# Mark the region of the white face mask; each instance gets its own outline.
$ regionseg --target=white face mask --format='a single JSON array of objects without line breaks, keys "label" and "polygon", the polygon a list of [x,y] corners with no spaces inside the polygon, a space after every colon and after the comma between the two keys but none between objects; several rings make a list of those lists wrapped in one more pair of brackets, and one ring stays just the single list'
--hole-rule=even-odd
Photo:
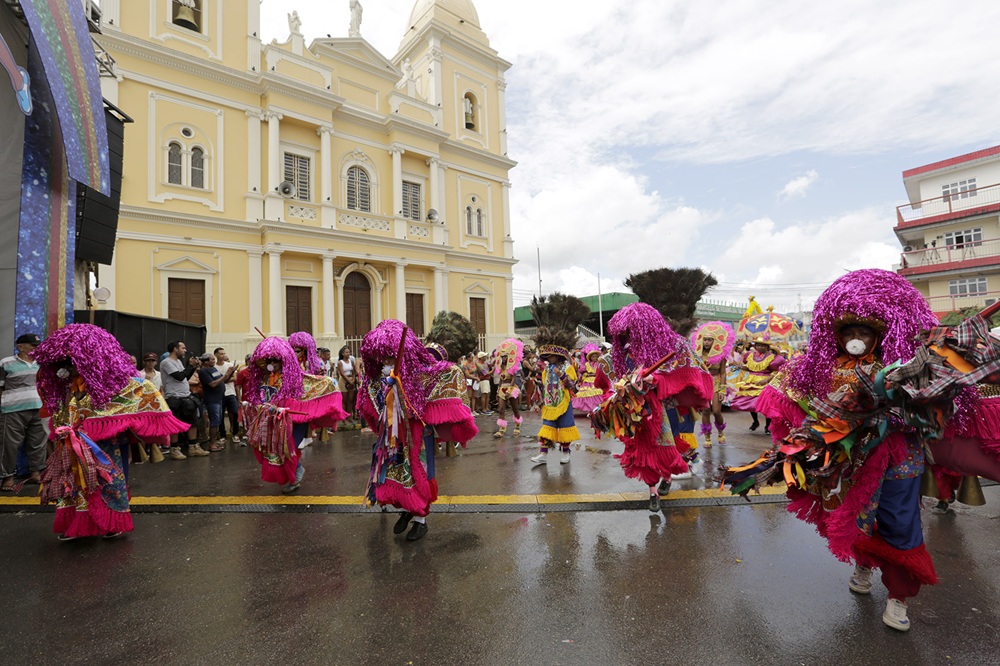
[{"label": "white face mask", "polygon": [[70,372],[67,368],[63,367],[58,369],[56,373],[56,376],[61,379],[66,379],[70,377]]},{"label": "white face mask", "polygon": [[382,373],[384,377],[389,377],[392,372],[394,368],[394,365],[384,365],[382,369]]},{"label": "white face mask", "polygon": [[273,364],[268,364],[267,363],[266,368],[269,372],[274,372],[275,370],[275,365]]},{"label": "white face mask", "polygon": [[867,349],[867,346],[865,342],[859,339],[853,339],[845,344],[845,348],[848,353],[853,356],[863,356]]}]

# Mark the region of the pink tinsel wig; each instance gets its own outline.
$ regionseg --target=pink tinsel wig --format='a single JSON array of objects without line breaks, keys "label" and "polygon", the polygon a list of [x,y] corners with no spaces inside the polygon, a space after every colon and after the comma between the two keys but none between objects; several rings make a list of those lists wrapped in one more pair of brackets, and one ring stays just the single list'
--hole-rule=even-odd
[{"label": "pink tinsel wig", "polygon": [[514,376],[520,368],[524,353],[524,345],[520,340],[513,338],[509,338],[501,343],[494,351],[496,360],[494,368],[494,374],[499,375],[503,372],[510,376]]},{"label": "pink tinsel wig", "polygon": [[715,341],[710,351],[711,356],[704,359],[706,364],[713,365],[721,362],[729,357],[736,343],[736,335],[732,327],[727,323],[720,321],[712,321],[700,325],[692,333],[690,338],[696,354],[701,357],[704,339],[711,336]]},{"label": "pink tinsel wig", "polygon": [[70,378],[59,378],[56,373],[67,361],[71,362],[85,383],[93,405],[98,408],[102,407],[120,392],[137,373],[128,353],[124,351],[117,339],[104,329],[90,324],[70,324],[48,336],[33,352],[33,358],[40,364],[37,376],[37,387],[45,405],[52,414],[58,412],[65,401],[70,384]]},{"label": "pink tinsel wig", "polygon": [[806,354],[797,360],[791,371],[790,381],[792,386],[810,395],[826,395],[830,389],[832,374],[840,352],[837,336],[840,326],[846,323],[868,320],[875,324],[884,324],[884,332],[879,337],[878,349],[881,362],[887,365],[898,360],[909,361],[920,344],[915,337],[922,331],[938,325],[938,321],[919,292],[904,278],[894,273],[878,269],[866,269],[851,272],[840,277],[827,288],[815,303],[810,337]]},{"label": "pink tinsel wig", "polygon": [[657,362],[668,353],[677,351],[685,347],[685,339],[673,331],[662,315],[652,306],[641,302],[631,304],[621,309],[608,321],[607,330],[612,339],[613,347],[612,358],[615,371],[620,376],[627,374],[625,343],[629,344],[628,352],[638,367],[649,367]]},{"label": "pink tinsel wig", "polygon": [[[418,416],[422,415],[428,396],[438,382],[441,375],[453,366],[449,361],[438,361],[410,329],[406,327],[406,335],[403,351],[402,385],[410,405],[416,411]],[[360,349],[365,371],[365,380],[370,386],[378,384],[382,378],[382,369],[384,361],[394,362],[399,349],[400,337],[405,326],[401,321],[389,319],[383,321],[364,337]]]},{"label": "pink tinsel wig", "polygon": [[288,340],[293,349],[298,348],[304,349],[306,353],[306,359],[305,364],[306,370],[309,374],[322,375],[324,370],[324,366],[318,355],[315,339],[309,333],[302,331],[291,333]]},{"label": "pink tinsel wig", "polygon": [[586,343],[581,350],[583,362],[589,361],[588,357],[593,353],[597,353],[599,356],[601,351],[599,346],[594,343]]},{"label": "pink tinsel wig", "polygon": [[279,360],[282,366],[281,372],[282,378],[281,386],[274,402],[287,398],[300,399],[303,392],[303,372],[291,344],[283,338],[272,336],[261,341],[253,353],[248,368],[247,384],[245,393],[247,401],[253,404],[263,403],[261,388],[268,380],[270,373],[266,368],[267,360]]}]

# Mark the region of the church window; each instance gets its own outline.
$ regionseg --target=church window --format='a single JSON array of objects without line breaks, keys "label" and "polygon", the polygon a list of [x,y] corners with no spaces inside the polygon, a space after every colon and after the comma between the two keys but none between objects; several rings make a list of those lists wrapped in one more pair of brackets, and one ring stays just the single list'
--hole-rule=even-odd
[{"label": "church window", "polygon": [[292,153],[286,152],[284,155],[284,180],[293,184],[296,190],[295,199],[306,201],[310,201],[311,197],[310,193],[311,173],[310,158]]},{"label": "church window", "polygon": [[353,166],[348,169],[347,192],[347,208],[351,210],[355,210],[363,212],[371,212],[371,183],[369,174],[366,170],[358,166]]},{"label": "church window", "polygon": [[190,181],[191,187],[202,189],[205,187],[204,155],[204,151],[200,147],[195,147],[191,152],[191,177]]},{"label": "church window", "polygon": [[178,185],[182,184],[182,149],[179,143],[173,142],[168,145],[168,151],[167,160],[168,168],[167,177],[168,183]]}]

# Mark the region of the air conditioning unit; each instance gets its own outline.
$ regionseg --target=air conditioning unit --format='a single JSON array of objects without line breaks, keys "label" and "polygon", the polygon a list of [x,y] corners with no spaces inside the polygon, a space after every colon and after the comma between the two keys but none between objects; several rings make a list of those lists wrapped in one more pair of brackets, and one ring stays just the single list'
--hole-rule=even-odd
[{"label": "air conditioning unit", "polygon": [[906,245],[903,247],[903,251],[906,252],[910,252],[914,250],[914,247],[911,245]]}]

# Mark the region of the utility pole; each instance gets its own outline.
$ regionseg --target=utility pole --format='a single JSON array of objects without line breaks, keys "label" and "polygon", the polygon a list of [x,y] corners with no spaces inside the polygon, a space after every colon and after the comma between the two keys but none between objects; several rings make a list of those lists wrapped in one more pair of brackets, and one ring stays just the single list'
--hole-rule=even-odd
[{"label": "utility pole", "polygon": [[536,245],[536,252],[538,272],[538,286],[539,284],[538,294],[540,300],[542,296],[542,280],[541,276],[540,253],[540,248]]},{"label": "utility pole", "polygon": [[601,274],[597,273],[598,287],[598,297],[599,319],[599,332],[603,340],[604,335],[603,324],[603,316],[602,295],[601,286],[600,275]]}]

